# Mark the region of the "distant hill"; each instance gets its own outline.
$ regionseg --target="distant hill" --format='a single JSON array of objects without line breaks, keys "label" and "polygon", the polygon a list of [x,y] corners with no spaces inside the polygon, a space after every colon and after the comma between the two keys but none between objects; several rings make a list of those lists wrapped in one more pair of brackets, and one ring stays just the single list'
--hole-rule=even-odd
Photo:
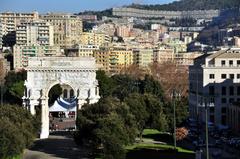
[{"label": "distant hill", "polygon": [[179,0],[181,1],[177,1],[167,4],[159,5],[161,4],[151,5],[145,5],[133,4],[126,7],[129,7],[141,9],[154,10],[167,10],[174,11],[193,10],[203,10],[216,9],[220,9],[235,8],[235,7],[239,8],[240,6],[240,0]]}]

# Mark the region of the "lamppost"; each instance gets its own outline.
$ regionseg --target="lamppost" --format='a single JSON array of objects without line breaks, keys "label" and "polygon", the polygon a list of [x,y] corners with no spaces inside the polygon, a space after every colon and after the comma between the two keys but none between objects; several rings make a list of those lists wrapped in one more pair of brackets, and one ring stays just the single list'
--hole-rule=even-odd
[{"label": "lamppost", "polygon": [[206,96],[204,100],[205,110],[205,122],[206,126],[205,124],[206,129],[205,127],[206,131],[206,155],[207,159],[209,159],[209,153],[208,138],[208,105],[207,98]]},{"label": "lamppost", "polygon": [[173,105],[173,123],[174,133],[173,137],[174,141],[174,150],[176,150],[176,97],[179,97],[180,96],[180,92],[179,94],[175,89],[172,90],[172,94],[171,97],[172,95]]},{"label": "lamppost", "polygon": [[200,107],[204,107],[205,113],[205,135],[206,151],[206,159],[209,159],[209,143],[208,139],[209,141],[208,136],[208,107],[209,107],[213,106],[211,102],[208,100],[210,97],[206,95],[204,97],[204,102],[201,106],[200,104]]}]

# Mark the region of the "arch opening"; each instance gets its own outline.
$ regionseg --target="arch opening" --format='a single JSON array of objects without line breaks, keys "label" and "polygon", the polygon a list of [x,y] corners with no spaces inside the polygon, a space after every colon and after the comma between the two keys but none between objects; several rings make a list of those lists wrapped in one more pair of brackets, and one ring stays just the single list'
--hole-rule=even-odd
[{"label": "arch opening", "polygon": [[49,119],[49,128],[50,132],[59,131],[69,130],[73,130],[76,128],[76,124],[77,104],[77,98],[73,95],[76,94],[74,90],[70,85],[66,84],[56,84],[50,88],[48,94],[48,99]]}]

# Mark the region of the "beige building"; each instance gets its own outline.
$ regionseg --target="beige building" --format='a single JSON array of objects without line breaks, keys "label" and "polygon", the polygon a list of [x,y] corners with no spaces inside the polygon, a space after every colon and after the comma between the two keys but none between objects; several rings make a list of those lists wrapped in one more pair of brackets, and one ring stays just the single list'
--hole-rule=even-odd
[{"label": "beige building", "polygon": [[98,50],[94,51],[94,56],[96,60],[96,63],[100,66],[100,70],[101,69],[110,74],[112,74],[111,75],[120,73],[122,69],[126,68],[132,64],[133,64],[133,54],[131,50],[128,50],[124,48],[112,47],[102,47]]},{"label": "beige building", "polygon": [[20,13],[6,12],[2,12],[4,13],[0,13],[0,20],[4,26],[3,31],[4,31],[4,35],[13,31],[16,31],[17,25],[20,24],[21,21],[26,21],[39,19],[39,15],[38,12],[26,13]]},{"label": "beige building", "polygon": [[75,57],[73,56],[80,57],[93,57],[93,55],[94,51],[99,50],[99,46],[97,45],[87,45],[79,44],[75,46],[70,48],[66,48],[65,50],[65,54],[66,56],[70,56]]},{"label": "beige building", "polygon": [[130,32],[132,28],[132,25],[128,24],[129,25],[121,25],[117,26],[116,32],[117,30],[117,35],[121,37],[129,37],[130,36]]},{"label": "beige building", "polygon": [[229,106],[227,110],[227,125],[236,133],[240,134],[240,105],[238,101],[237,103],[235,103]]},{"label": "beige building", "polygon": [[105,44],[107,44],[111,42],[110,36],[106,34],[102,33],[87,32],[83,32],[81,35],[80,42],[81,40],[81,44],[87,45],[91,44],[89,45],[96,45],[101,46]]},{"label": "beige building", "polygon": [[182,53],[174,54],[174,60],[178,65],[182,65],[189,66],[194,64],[194,59],[196,59],[198,57],[203,55],[203,53],[195,52],[185,52],[187,53]]},{"label": "beige building", "polygon": [[5,36],[5,43],[6,43],[11,46],[15,44],[15,40],[16,38],[15,33],[17,26],[18,25],[23,21],[35,20],[39,19],[39,15],[38,12],[26,13],[22,13],[6,12],[2,12],[4,13],[0,13],[0,20],[2,24],[3,35]]},{"label": "beige building", "polygon": [[162,63],[172,61],[170,62],[174,62],[179,65],[187,65],[185,66],[193,65],[194,61],[194,59],[202,55],[203,55],[203,53],[195,52],[176,53],[174,53],[174,49],[169,47],[159,47],[158,49],[154,49],[154,62]]},{"label": "beige building", "polygon": [[83,27],[82,24],[82,20],[78,16],[70,14],[66,14],[48,13],[50,14],[43,15],[42,14],[41,19],[46,20],[44,21],[48,22],[54,26],[54,44],[63,48],[70,47],[71,47],[76,44],[79,44],[80,42],[80,36],[82,32]]},{"label": "beige building", "polygon": [[33,20],[35,21],[21,22],[18,26],[17,24],[16,35],[16,45],[21,46],[37,46],[42,45],[47,46],[53,46],[54,44],[53,37],[54,33],[53,30],[53,26],[46,22],[42,20]]},{"label": "beige building", "polygon": [[153,57],[153,49],[134,49],[133,52],[133,63],[139,66],[140,67],[148,67],[149,65],[149,64],[153,63],[154,58]]},{"label": "beige building", "polygon": [[240,48],[229,48],[210,54],[205,54],[195,59],[194,65],[189,67],[189,109],[191,118],[195,118],[196,120],[198,116],[200,121],[205,121],[205,103],[209,108],[208,119],[217,126],[220,125],[227,125],[227,109],[235,102],[240,102]]},{"label": "beige building", "polygon": [[29,57],[48,56],[61,56],[62,54],[60,48],[61,47],[55,46],[21,46],[15,45],[13,49],[14,55],[14,69],[17,70],[22,69],[28,66],[28,61]]},{"label": "beige building", "polygon": [[158,49],[154,49],[154,59],[153,61],[155,62],[162,63],[170,61],[173,61],[174,59],[174,49],[169,47],[159,47]]}]

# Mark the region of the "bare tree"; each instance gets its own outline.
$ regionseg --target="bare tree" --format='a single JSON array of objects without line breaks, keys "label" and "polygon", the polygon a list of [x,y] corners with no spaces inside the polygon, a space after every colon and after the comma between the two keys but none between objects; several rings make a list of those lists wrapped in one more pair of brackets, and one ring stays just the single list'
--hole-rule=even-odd
[{"label": "bare tree", "polygon": [[187,96],[188,86],[188,68],[187,66],[179,65],[171,61],[167,61],[169,62],[158,63],[154,63],[150,65],[150,72],[154,79],[159,81],[163,88],[165,93],[165,97],[168,99],[170,99],[172,91],[175,89],[180,95],[180,96],[185,97]]}]

